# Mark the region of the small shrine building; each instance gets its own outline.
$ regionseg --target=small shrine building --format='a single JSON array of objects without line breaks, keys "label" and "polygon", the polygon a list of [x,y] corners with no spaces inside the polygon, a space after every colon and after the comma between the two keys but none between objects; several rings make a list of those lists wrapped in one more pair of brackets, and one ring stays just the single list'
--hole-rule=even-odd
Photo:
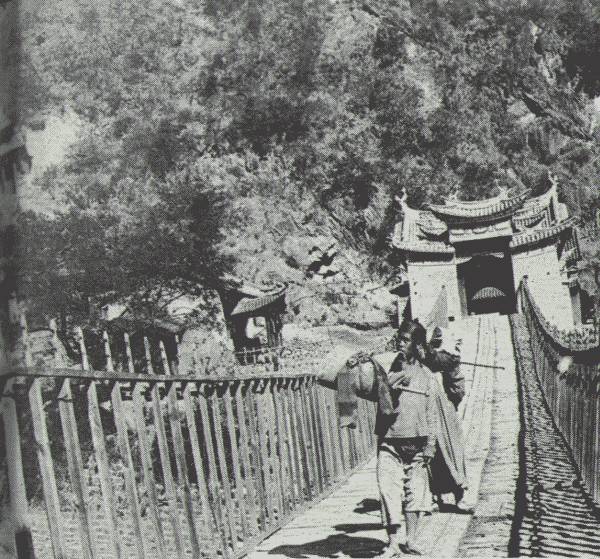
[{"label": "small shrine building", "polygon": [[287,289],[283,286],[278,286],[273,289],[262,289],[245,282],[229,280],[219,292],[227,325],[238,359],[241,363],[252,362],[262,349],[277,347],[282,344],[282,336],[283,318],[286,308],[285,294]]},{"label": "small shrine building", "polygon": [[580,258],[576,226],[577,218],[569,217],[567,207],[558,201],[556,182],[541,196],[531,197],[526,193],[510,196],[505,192],[493,198],[472,202],[452,200],[440,205],[430,205],[422,210],[412,209],[402,200],[403,219],[395,228],[392,245],[401,252],[406,265],[408,276],[410,309],[413,317],[427,317],[443,287],[447,293],[449,318],[492,312],[508,313],[516,311],[516,292],[523,277],[527,275],[531,289],[539,292],[539,299],[549,301],[549,314],[565,327],[581,321],[581,308],[577,275],[577,262]]}]

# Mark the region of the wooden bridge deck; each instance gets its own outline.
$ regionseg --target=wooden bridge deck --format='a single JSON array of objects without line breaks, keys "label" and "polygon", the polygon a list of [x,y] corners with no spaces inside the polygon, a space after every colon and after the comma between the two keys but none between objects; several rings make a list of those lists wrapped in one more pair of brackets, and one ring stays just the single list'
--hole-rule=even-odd
[{"label": "wooden bridge deck", "polygon": [[[465,361],[496,366],[501,368],[466,366],[465,370],[467,394],[460,408],[466,442],[467,466],[470,483],[467,499],[476,504],[475,515],[467,515],[448,512],[434,512],[426,517],[417,543],[426,555],[434,557],[465,556],[506,556],[514,505],[514,493],[518,470],[518,442],[519,420],[517,385],[509,323],[506,317],[489,315],[464,320],[456,326],[464,332],[463,357]],[[386,536],[381,524],[375,470],[376,460],[374,456],[362,469],[354,473],[338,490],[265,540],[249,555],[249,559],[334,557],[368,558],[377,556],[385,546]]]}]

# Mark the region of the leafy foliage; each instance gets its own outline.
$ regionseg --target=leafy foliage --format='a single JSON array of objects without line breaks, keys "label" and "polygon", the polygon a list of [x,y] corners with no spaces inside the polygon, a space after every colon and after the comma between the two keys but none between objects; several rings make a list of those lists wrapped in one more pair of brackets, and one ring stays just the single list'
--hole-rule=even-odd
[{"label": "leafy foliage", "polygon": [[[49,302],[58,290],[65,296],[53,304],[82,313],[89,298],[106,294],[143,296],[166,288],[189,292],[217,285],[225,270],[250,278],[303,284],[306,252],[318,238],[334,238],[377,277],[389,270],[388,236],[397,217],[394,198],[403,188],[417,207],[453,193],[467,199],[489,197],[500,187],[542,189],[548,185],[548,172],[559,176],[563,197],[576,214],[600,206],[596,181],[599,156],[592,97],[598,93],[599,13],[592,0],[512,1],[437,0],[368,2],[301,0],[230,0],[223,2],[188,0],[114,0],[100,5],[90,0],[62,0],[34,4],[25,17],[25,78],[31,85],[22,101],[29,112],[73,110],[85,121],[85,130],[64,163],[46,174],[42,184],[64,202],[65,210],[56,216],[23,216],[26,242],[33,248],[51,237],[55,247],[31,252],[22,269],[25,294]],[[35,277],[35,269],[48,271],[45,278]]]}]

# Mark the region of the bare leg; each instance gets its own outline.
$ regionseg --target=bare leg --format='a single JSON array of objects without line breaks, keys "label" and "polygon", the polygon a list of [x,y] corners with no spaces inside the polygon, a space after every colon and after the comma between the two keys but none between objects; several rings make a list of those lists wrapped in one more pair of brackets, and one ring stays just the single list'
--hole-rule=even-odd
[{"label": "bare leg", "polygon": [[421,554],[414,546],[415,541],[419,526],[421,517],[421,512],[405,512],[406,525],[407,539],[405,546],[403,546],[403,550],[406,554],[419,555]]},{"label": "bare leg", "polygon": [[382,559],[390,559],[399,555],[401,551],[400,532],[400,525],[391,525],[386,528],[388,536],[388,545],[385,549],[383,553],[379,557]]}]

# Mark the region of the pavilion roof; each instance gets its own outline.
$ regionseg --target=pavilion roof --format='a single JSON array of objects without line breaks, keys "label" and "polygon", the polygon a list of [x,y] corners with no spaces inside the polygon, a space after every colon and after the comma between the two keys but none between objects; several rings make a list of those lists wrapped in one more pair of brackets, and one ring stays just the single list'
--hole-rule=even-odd
[{"label": "pavilion roof", "polygon": [[[396,225],[392,241],[394,247],[407,252],[434,254],[432,253],[445,254],[452,254],[455,252],[453,247],[438,238],[430,238],[435,235],[428,234],[424,231],[431,230],[429,216],[422,214],[432,214],[411,208],[407,205],[403,203],[403,221]],[[424,228],[421,226],[425,224]]]},{"label": "pavilion roof", "polygon": [[510,219],[490,224],[477,224],[473,227],[464,228],[458,227],[453,227],[450,231],[449,238],[451,243],[479,240],[501,237],[510,237],[514,234]]},{"label": "pavilion roof", "polygon": [[460,200],[448,201],[442,205],[429,205],[428,209],[432,211],[435,215],[447,222],[452,223],[458,222],[467,224],[469,223],[482,222],[506,218],[512,215],[523,205],[529,194],[530,193],[526,191],[511,198],[503,194],[499,196],[485,200],[477,201],[458,201]]},{"label": "pavilion roof", "polygon": [[514,235],[510,244],[510,248],[515,248],[533,245],[546,240],[555,238],[565,231],[574,227],[579,221],[578,217],[573,216],[548,227],[532,229],[530,229]]},{"label": "pavilion roof", "polygon": [[285,303],[285,288],[279,292],[275,293],[267,294],[261,296],[241,299],[237,304],[231,313],[232,316],[246,314],[252,315],[264,310],[268,307],[277,304],[281,304]]},{"label": "pavilion roof", "polygon": [[512,219],[515,229],[519,231],[535,226],[550,226],[554,220],[560,219],[562,217],[555,215],[559,208],[553,207],[553,200],[557,201],[557,196],[556,183],[553,183],[551,187],[544,193],[538,196],[526,200],[522,207],[515,212]]},{"label": "pavilion roof", "polygon": [[[409,207],[404,199],[402,203],[403,220],[396,226],[391,244],[396,248],[409,253],[438,254],[455,255],[454,245],[462,242],[486,240],[504,237],[510,240],[510,249],[533,245],[555,238],[576,225],[577,218],[569,217],[565,205],[558,202],[555,182],[547,192],[527,200],[528,193],[524,192],[510,198],[503,194],[487,200],[471,202],[451,201],[443,205],[431,205],[425,210],[417,210]],[[571,233],[572,244],[578,245],[575,233]]]}]

